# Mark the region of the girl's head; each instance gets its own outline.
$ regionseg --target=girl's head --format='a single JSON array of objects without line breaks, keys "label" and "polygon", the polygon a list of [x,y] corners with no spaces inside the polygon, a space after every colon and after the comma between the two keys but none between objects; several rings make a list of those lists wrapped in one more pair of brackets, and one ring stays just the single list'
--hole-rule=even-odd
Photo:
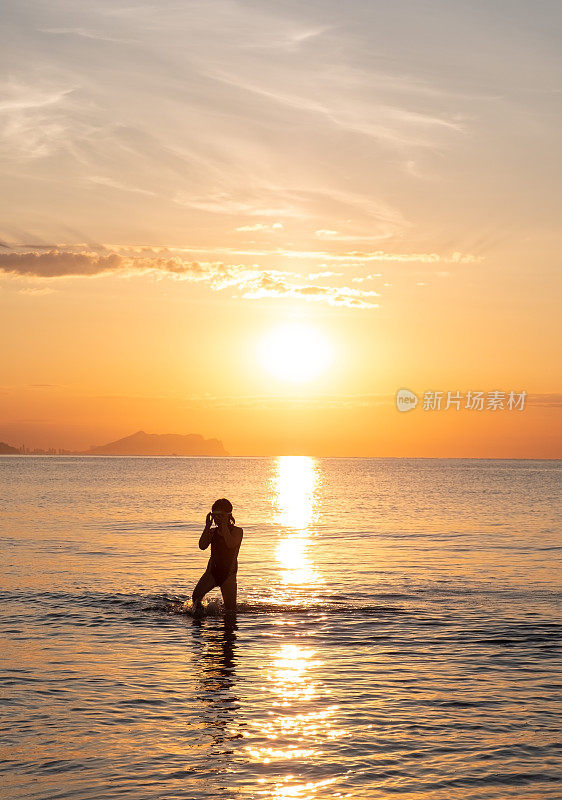
[{"label": "girl's head", "polygon": [[225,498],[220,498],[213,503],[212,508],[212,513],[213,517],[217,523],[221,522],[223,519],[235,521],[232,515],[233,507],[230,501]]}]

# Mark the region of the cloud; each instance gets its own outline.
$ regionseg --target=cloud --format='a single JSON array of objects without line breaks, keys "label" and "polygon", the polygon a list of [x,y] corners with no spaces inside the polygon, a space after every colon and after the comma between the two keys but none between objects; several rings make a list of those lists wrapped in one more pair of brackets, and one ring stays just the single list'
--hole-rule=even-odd
[{"label": "cloud", "polygon": [[315,280],[320,278],[335,277],[340,277],[344,275],[340,272],[335,272],[327,270],[324,271],[312,272],[307,275],[307,280]]},{"label": "cloud", "polygon": [[[308,64],[308,80],[299,82],[295,80],[279,85],[272,76],[235,74],[233,70],[226,71],[218,67],[206,67],[206,76],[226,86],[241,90],[246,94],[254,95],[266,102],[289,110],[294,114],[304,113],[308,116],[320,118],[322,124],[393,146],[428,147],[434,142],[427,132],[441,129],[459,134],[464,128],[445,106],[439,113],[422,112],[401,105],[396,95],[388,102],[383,99],[390,83],[398,81],[402,89],[406,89],[415,96],[419,88],[424,89],[406,78],[402,80],[384,74],[363,72],[343,64],[332,65],[327,74],[320,66]],[[369,94],[369,81],[379,84],[379,96],[375,102]]]},{"label": "cloud", "polygon": [[456,251],[448,255],[434,252],[400,253],[381,250],[373,251],[351,250],[338,253],[321,250],[295,250],[287,248],[275,247],[270,248],[264,247],[254,248],[240,247],[222,247],[218,246],[208,247],[191,246],[187,247],[170,247],[156,246],[151,248],[116,245],[107,245],[113,250],[123,254],[137,254],[146,252],[179,256],[192,253],[234,256],[267,257],[303,260],[318,260],[322,262],[340,262],[337,266],[355,266],[364,262],[400,262],[407,263],[411,262],[428,263],[479,263],[484,260],[484,256],[477,256],[473,254]]},{"label": "cloud", "polygon": [[430,253],[397,253],[380,250],[374,251],[350,251],[342,253],[330,253],[326,251],[304,251],[284,250],[279,252],[288,258],[309,259],[321,259],[325,261],[350,262],[401,262],[406,263],[410,262],[431,263],[445,262],[450,263],[478,263],[483,260],[483,256],[478,256],[456,252],[449,256],[444,256],[434,252]]},{"label": "cloud", "polygon": [[11,81],[2,85],[2,93],[4,99],[0,100],[0,113],[17,110],[25,110],[42,108],[59,103],[66,95],[70,93],[71,89],[56,89],[46,90],[40,89],[35,86],[28,86]]},{"label": "cloud", "polygon": [[124,268],[124,258],[114,253],[104,255],[93,252],[71,252],[54,249],[47,252],[39,253],[34,251],[21,253],[0,253],[0,270],[9,273],[28,276],[49,278],[67,276],[90,276],[114,271]]},{"label": "cloud", "polygon": [[0,253],[0,271],[10,275],[50,279],[73,277],[90,277],[98,275],[117,274],[124,276],[139,274],[167,275],[175,279],[208,283],[212,291],[220,291],[228,288],[233,289],[244,299],[253,300],[265,298],[294,299],[326,303],[330,305],[365,309],[379,307],[372,299],[379,296],[375,291],[365,291],[354,288],[326,286],[302,283],[302,276],[293,272],[244,265],[194,261],[177,256],[163,256],[154,248],[137,248],[134,255],[113,252],[103,253],[92,251],[75,252],[56,248],[45,252],[29,251],[21,253]]},{"label": "cloud", "polygon": [[41,30],[41,33],[49,34],[59,36],[72,36],[81,37],[98,41],[120,44],[131,44],[130,40],[115,38],[101,33],[79,28],[71,28],[62,27],[58,28],[45,28]]},{"label": "cloud", "polygon": [[308,284],[300,285],[286,281],[269,273],[264,273],[254,277],[249,277],[240,284],[243,291],[241,296],[246,299],[256,299],[276,297],[297,298],[313,301],[323,301],[334,306],[346,306],[352,308],[379,308],[378,304],[371,299],[379,296],[375,291],[364,291],[347,287],[331,287]]},{"label": "cloud", "polygon": [[251,232],[265,230],[269,227],[265,225],[260,223],[252,225],[247,225],[241,226],[236,228],[237,231],[242,232]]},{"label": "cloud", "polygon": [[33,296],[43,296],[48,295],[54,293],[55,289],[48,287],[26,287],[18,290],[18,293]]},{"label": "cloud", "polygon": [[[320,251],[297,251],[281,249],[189,248],[116,246],[91,248],[63,245],[48,249],[39,246],[22,252],[0,252],[0,273],[21,277],[47,279],[75,277],[90,277],[114,274],[124,277],[145,274],[207,284],[212,291],[231,290],[244,300],[271,298],[325,303],[334,306],[363,309],[379,308],[377,291],[360,288],[356,285],[381,277],[381,272],[348,278],[355,286],[319,285],[318,280],[343,278],[344,273],[326,269],[306,274],[257,264],[227,263],[221,260],[194,259],[193,255],[219,256],[266,257],[276,259],[322,260],[321,266],[327,266],[326,262],[335,262],[351,269],[368,262],[471,263],[481,258],[455,251],[450,256],[433,253],[395,253],[383,251],[353,251],[337,254]],[[46,287],[20,289],[30,294],[45,294],[53,289]]]},{"label": "cloud", "polygon": [[[395,408],[396,398],[396,392],[391,393],[335,394],[308,395],[297,397],[280,397],[273,395],[263,395],[227,396],[215,397],[211,395],[194,395],[186,399],[189,403],[216,406],[257,407],[261,408],[286,406],[290,404],[309,405],[316,409],[323,408],[333,408],[353,410],[359,408],[369,408],[377,406],[383,406]],[[562,408],[562,393],[557,393],[529,394],[526,399],[525,406],[534,406],[558,408]]]},{"label": "cloud", "polygon": [[526,401],[526,405],[549,407],[562,408],[562,393],[548,393],[536,394],[532,393],[527,396]]},{"label": "cloud", "polygon": [[[432,76],[385,59],[373,61],[369,29],[349,22],[349,8],[328,21],[321,9],[286,8],[277,3],[251,4],[221,0],[181,4],[171,2],[74,4],[56,2],[47,17],[39,7],[30,9],[23,25],[18,14],[7,14],[2,59],[9,79],[2,91],[0,145],[3,163],[9,163],[7,194],[25,185],[25,201],[10,203],[3,218],[12,230],[41,225],[46,239],[61,240],[65,226],[87,231],[105,241],[115,229],[115,214],[120,212],[120,237],[133,239],[141,218],[145,240],[157,242],[163,231],[173,239],[185,228],[187,207],[192,229],[214,226],[225,242],[234,229],[284,219],[314,229],[335,229],[352,216],[360,238],[388,238],[410,224],[399,210],[404,204],[386,189],[407,154],[416,159],[419,146],[431,153],[459,138],[458,112]],[[39,63],[29,59],[28,52],[40,53]],[[52,203],[54,185],[58,203]]]},{"label": "cloud", "polygon": [[250,225],[246,225],[235,228],[237,232],[254,232],[259,231],[282,230],[283,226],[281,222],[276,222],[271,225],[267,225],[260,223]]},{"label": "cloud", "polygon": [[373,280],[382,277],[382,273],[373,273],[375,274],[370,274],[362,276],[357,276],[352,278],[352,282],[357,283],[362,283],[369,280]]},{"label": "cloud", "polygon": [[[114,1],[82,4],[59,0],[45,13],[42,3],[8,3],[1,59],[8,78],[2,88],[0,142],[6,203],[3,217],[7,230],[40,229],[46,240],[61,241],[66,226],[108,241],[119,218],[119,238],[132,241],[142,229],[145,241],[180,240],[188,217],[191,230],[212,230],[226,244],[235,227],[269,222],[266,216],[291,220],[295,242],[318,231],[341,231],[331,241],[401,236],[405,229],[441,236],[440,230],[465,228],[473,236],[475,225],[529,222],[529,207],[543,219],[551,198],[523,167],[519,145],[508,136],[513,129],[540,145],[545,164],[554,154],[554,138],[546,136],[549,102],[533,95],[555,91],[540,76],[553,74],[549,47],[536,48],[536,36],[515,42],[517,26],[497,26],[492,7],[476,19],[459,4],[436,25],[433,13],[405,13],[400,4],[385,9],[383,25],[377,3],[317,4],[247,3],[225,0],[188,3]],[[507,204],[501,202],[514,167],[519,181]],[[474,71],[475,43],[483,52]],[[487,179],[490,190],[483,197],[481,187]],[[344,226],[352,218],[353,236]]]},{"label": "cloud", "polygon": [[483,260],[483,256],[476,256],[472,254],[464,254],[460,252],[455,251],[452,255],[443,259],[446,263],[478,263]]},{"label": "cloud", "polygon": [[71,101],[75,86],[67,80],[43,80],[42,83],[11,78],[0,84],[0,93],[4,97],[0,102],[0,148],[3,160],[10,162],[25,161],[45,157],[54,152],[65,138],[69,127],[68,120],[65,115]]}]

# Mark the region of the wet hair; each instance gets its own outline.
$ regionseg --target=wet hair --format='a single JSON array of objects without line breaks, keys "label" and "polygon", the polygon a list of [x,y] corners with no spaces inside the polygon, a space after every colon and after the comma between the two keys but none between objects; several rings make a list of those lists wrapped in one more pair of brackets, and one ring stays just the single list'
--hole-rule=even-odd
[{"label": "wet hair", "polygon": [[212,506],[212,512],[219,512],[232,513],[233,507],[231,503],[228,499],[224,498],[220,498],[215,501]]}]

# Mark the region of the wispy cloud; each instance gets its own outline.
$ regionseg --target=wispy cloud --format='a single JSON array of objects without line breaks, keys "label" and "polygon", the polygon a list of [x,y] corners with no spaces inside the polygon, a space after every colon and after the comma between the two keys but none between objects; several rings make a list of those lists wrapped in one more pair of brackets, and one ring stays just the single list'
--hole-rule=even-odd
[{"label": "wispy cloud", "polygon": [[[23,230],[34,213],[45,227],[46,238],[60,239],[60,220],[77,229],[95,229],[100,239],[113,228],[116,210],[121,210],[124,240],[133,239],[134,219],[128,208],[134,194],[142,209],[148,241],[159,241],[163,229],[178,234],[185,228],[185,211],[190,210],[190,225],[210,227],[227,242],[230,234],[268,229],[273,220],[292,220],[313,230],[342,230],[341,237],[381,239],[395,235],[410,225],[396,200],[375,185],[362,182],[367,161],[388,177],[405,158],[403,150],[437,148],[450,137],[457,138],[464,125],[456,110],[443,102],[443,92],[427,78],[381,64],[376,69],[370,59],[357,58],[357,40],[337,14],[327,23],[319,13],[267,2],[251,7],[241,2],[218,0],[190,3],[129,4],[119,1],[81,6],[62,0],[47,15],[32,9],[24,26],[8,12],[2,57],[12,77],[0,107],[5,122],[0,132],[0,152],[13,167],[9,178],[24,180],[33,202],[11,208],[6,221]],[[343,219],[357,218],[352,235],[341,228]],[[50,197],[56,181],[59,200],[55,214]],[[25,54],[38,53],[37,70]],[[37,170],[30,172],[30,160],[39,161]]]},{"label": "wispy cloud", "polygon": [[1,84],[2,99],[0,99],[0,113],[23,110],[39,109],[55,105],[65,98],[72,90],[70,89],[45,89],[32,85],[27,85],[11,80]]},{"label": "wispy cloud", "polygon": [[241,232],[247,232],[270,231],[279,231],[283,229],[283,223],[277,222],[270,225],[268,225],[261,223],[252,224],[240,226],[236,228],[236,231]]},{"label": "wispy cloud", "polygon": [[[545,209],[544,219],[552,219],[554,201],[534,167],[521,156],[534,147],[545,165],[556,160],[548,97],[557,89],[544,84],[557,72],[554,48],[537,49],[535,43],[554,34],[549,11],[534,21],[542,35],[514,41],[514,25],[497,27],[493,9],[475,17],[460,3],[435,26],[435,16],[382,3],[314,4],[247,3],[236,0],[76,3],[59,0],[46,12],[41,3],[25,7],[13,0],[6,4],[0,64],[9,78],[0,87],[0,178],[6,187],[1,236],[34,229],[46,241],[64,241],[65,230],[85,231],[87,241],[182,241],[186,231],[206,231],[210,242],[237,246],[245,234],[273,233],[275,222],[283,223],[292,250],[312,251],[319,240],[373,252],[384,242],[390,250],[424,250],[431,241],[439,252],[445,246],[470,249],[484,226],[510,230],[530,220],[530,208]],[[475,65],[474,42],[481,53]],[[520,7],[511,13],[521,21]]]},{"label": "wispy cloud", "polygon": [[60,145],[68,128],[67,110],[75,87],[70,78],[43,79],[35,83],[25,79],[11,78],[0,85],[0,93],[3,99],[0,100],[0,151],[6,162],[22,161],[26,162],[48,156]]},{"label": "wispy cloud", "polygon": [[546,407],[562,408],[562,393],[544,393],[540,394],[536,393],[530,393],[526,399],[526,405]]},{"label": "wispy cloud", "polygon": [[41,29],[41,33],[50,34],[56,36],[69,36],[82,37],[86,39],[91,39],[95,41],[107,42],[119,44],[130,44],[131,40],[113,37],[108,34],[106,34],[92,30],[88,30],[81,28],[74,28],[61,27],[57,28],[47,28]]},{"label": "wispy cloud", "polygon": [[48,295],[54,293],[55,289],[49,287],[45,287],[29,286],[18,289],[18,293],[31,296],[39,296],[37,297]]},{"label": "wispy cloud", "polygon": [[341,266],[371,262],[415,262],[428,264],[443,263],[456,263],[465,264],[482,262],[485,257],[469,253],[454,251],[442,254],[435,252],[426,252],[404,253],[382,250],[370,251],[348,250],[341,252],[332,252],[325,250],[301,250],[279,247],[203,247],[194,245],[185,248],[177,247],[156,247],[152,248],[112,245],[112,249],[122,254],[140,255],[150,253],[161,256],[167,255],[184,257],[188,254],[202,253],[207,254],[249,257],[253,258],[274,257],[292,260],[309,260],[325,262],[341,262]]}]

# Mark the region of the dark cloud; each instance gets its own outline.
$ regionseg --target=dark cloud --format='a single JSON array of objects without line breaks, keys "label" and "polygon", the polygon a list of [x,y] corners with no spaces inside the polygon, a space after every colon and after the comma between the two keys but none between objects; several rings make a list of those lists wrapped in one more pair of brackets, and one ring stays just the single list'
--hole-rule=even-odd
[{"label": "dark cloud", "polygon": [[47,252],[0,253],[0,269],[7,273],[36,277],[88,276],[115,271],[123,268],[123,258],[114,252],[106,255],[91,252],[81,253],[71,252],[54,249]]}]

